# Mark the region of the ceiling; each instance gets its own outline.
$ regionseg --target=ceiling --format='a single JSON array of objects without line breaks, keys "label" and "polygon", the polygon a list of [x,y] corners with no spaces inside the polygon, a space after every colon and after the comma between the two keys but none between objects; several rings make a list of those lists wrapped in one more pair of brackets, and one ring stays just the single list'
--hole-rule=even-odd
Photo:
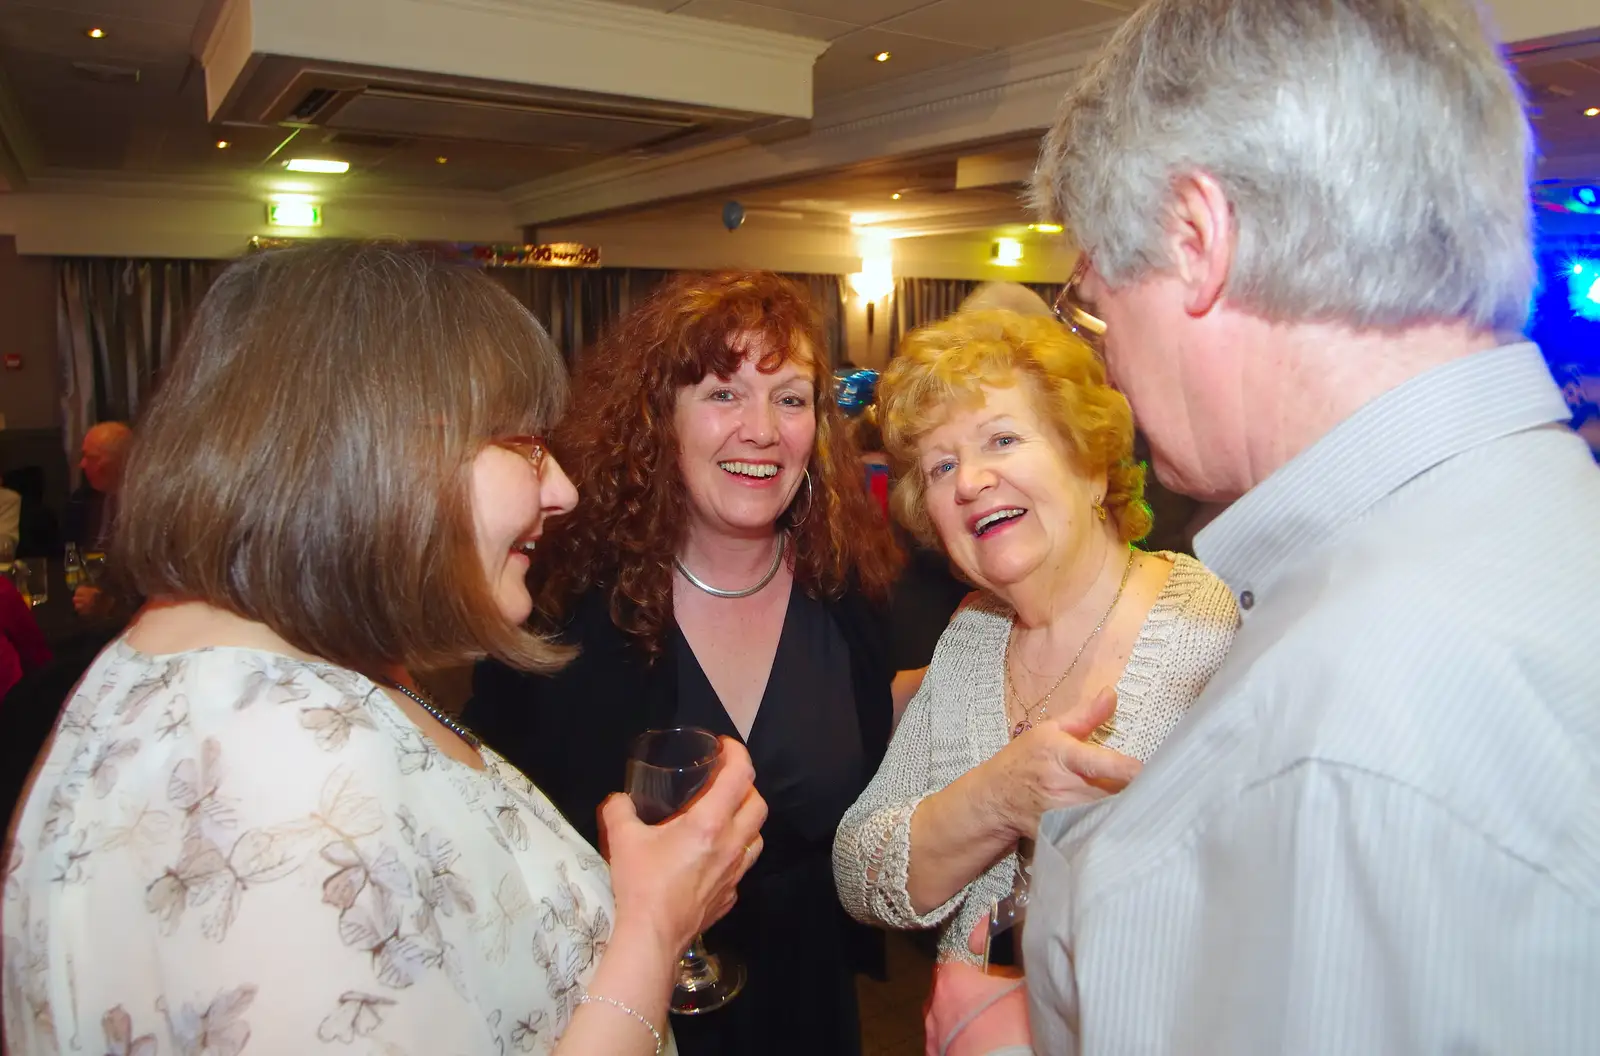
[{"label": "ceiling", "polygon": [[1600,183],[1600,113],[1590,117],[1585,111],[1592,109],[1600,111],[1600,44],[1564,49],[1550,55],[1529,55],[1518,63],[1527,94],[1541,153],[1541,177],[1558,186]]},{"label": "ceiling", "polygon": [[[917,237],[996,229],[1028,223],[1021,192],[1038,150],[1037,134],[1011,140],[966,145],[905,157],[880,159],[833,172],[741,189],[732,193],[698,197],[629,212],[614,219],[627,223],[708,220],[719,216],[723,203],[731,197],[743,206],[747,220],[767,227],[791,222],[852,227],[858,231],[879,231],[890,237]],[[967,167],[974,162],[989,162],[976,177]]]},{"label": "ceiling", "polygon": [[[299,152],[330,146],[353,166],[343,186],[497,192],[599,160],[607,151],[488,141],[463,135],[403,137],[398,143],[356,136],[327,144],[330,129],[294,130],[268,124],[214,124],[208,121],[204,71],[195,60],[196,31],[214,0],[0,0],[0,75],[8,82],[28,145],[27,176],[247,179],[290,154],[280,150],[288,136]],[[613,0],[630,7],[828,41],[814,72],[814,96],[821,101],[936,69],[1042,36],[1116,21],[1135,0],[763,0]],[[95,26],[106,32],[101,39],[86,35]]]},{"label": "ceiling", "polygon": [[[1038,150],[1038,136],[1032,136],[909,157],[885,159],[839,171],[631,212],[626,219],[715,218],[727,197],[738,199],[752,220],[847,223],[858,229],[877,229],[893,237],[935,236],[975,231],[1026,238],[1030,215],[1023,202],[1026,177]],[[1549,202],[1569,197],[1573,187],[1600,184],[1600,116],[1586,116],[1587,108],[1600,108],[1600,44],[1520,57],[1517,65],[1526,89],[1540,152],[1541,195]],[[981,167],[988,177],[964,178],[963,165],[975,161],[992,162]]]},{"label": "ceiling", "polygon": [[[341,127],[291,129],[271,122],[212,123],[207,116],[205,72],[194,58],[199,31],[220,0],[0,0],[0,133],[5,133],[6,95],[14,103],[26,175],[250,185],[294,153],[335,152],[353,164],[340,189],[500,192],[600,160],[630,145],[478,136],[447,122],[437,134],[376,137],[360,126],[361,108],[341,111]],[[682,20],[692,34],[697,19],[827,41],[814,70],[814,95],[819,104],[1040,39],[1116,21],[1138,0],[611,0]],[[753,214],[788,220],[824,217],[904,234],[934,234],[1024,222],[1019,176],[1037,141],[1028,138],[894,159],[734,193]],[[1600,45],[1519,56],[1545,158],[1543,176],[1567,184],[1600,182],[1600,117],[1584,117],[1584,109],[1600,106]],[[964,179],[962,166],[978,155],[1000,162],[1000,177]],[[657,214],[707,209],[708,198],[651,210]],[[367,99],[365,112],[381,124],[381,100]],[[86,35],[91,26],[106,31],[100,40]]]},{"label": "ceiling", "polygon": [[[816,65],[816,97],[825,99],[915,73],[921,73],[993,51],[1049,36],[1115,22],[1138,4],[1136,0],[760,0],[616,0],[630,6],[827,40],[831,46]],[[876,63],[875,56],[886,51],[890,59]]]}]

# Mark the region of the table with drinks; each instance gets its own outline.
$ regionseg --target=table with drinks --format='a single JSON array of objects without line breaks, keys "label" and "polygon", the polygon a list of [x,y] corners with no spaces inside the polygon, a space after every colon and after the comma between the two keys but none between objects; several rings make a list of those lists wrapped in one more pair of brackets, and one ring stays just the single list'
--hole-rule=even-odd
[{"label": "table with drinks", "polygon": [[37,557],[9,557],[0,553],[0,573],[9,577],[30,609],[48,641],[57,642],[72,636],[83,627],[73,607],[73,596],[78,587],[98,584],[105,567],[105,554],[97,552],[80,553],[76,545],[68,543],[61,558]]}]

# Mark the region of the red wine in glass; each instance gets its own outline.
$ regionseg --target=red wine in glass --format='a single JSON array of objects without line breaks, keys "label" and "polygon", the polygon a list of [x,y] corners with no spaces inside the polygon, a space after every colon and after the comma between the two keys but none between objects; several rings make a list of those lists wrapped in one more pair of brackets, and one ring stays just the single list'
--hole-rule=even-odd
[{"label": "red wine in glass", "polygon": [[[651,825],[664,822],[686,806],[711,779],[721,749],[715,735],[696,726],[646,731],[633,741],[626,765],[625,788],[640,819]],[[699,935],[680,959],[671,1008],[674,1013],[685,1015],[703,1014],[721,1007],[739,993],[747,977],[743,965],[731,959],[707,953]]]}]

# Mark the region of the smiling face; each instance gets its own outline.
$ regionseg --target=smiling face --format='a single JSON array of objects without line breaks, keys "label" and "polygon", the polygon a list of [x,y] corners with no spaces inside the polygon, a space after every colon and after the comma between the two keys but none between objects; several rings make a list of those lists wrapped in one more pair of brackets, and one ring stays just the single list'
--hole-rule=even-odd
[{"label": "smiling face", "polygon": [[813,450],[817,426],[813,354],[804,346],[769,373],[758,367],[768,350],[750,343],[735,373],[727,378],[710,373],[698,383],[679,389],[675,413],[681,471],[689,496],[693,528],[724,535],[747,536],[772,533],[779,518],[795,498]]},{"label": "smiling face", "polygon": [[571,512],[578,499],[577,491],[553,456],[546,453],[539,468],[521,451],[490,445],[480,452],[472,465],[472,509],[478,549],[487,583],[500,615],[513,625],[527,621],[533,607],[525,581],[530,559],[524,548],[542,534],[545,518]]},{"label": "smiling face", "polygon": [[1051,575],[1085,557],[1105,528],[1091,509],[1107,488],[1104,474],[1092,477],[1079,470],[1057,433],[1040,414],[1026,382],[1007,387],[983,387],[980,401],[959,406],[917,442],[917,470],[923,474],[925,508],[949,556],[971,580],[1007,598],[1009,588],[1039,573]]}]

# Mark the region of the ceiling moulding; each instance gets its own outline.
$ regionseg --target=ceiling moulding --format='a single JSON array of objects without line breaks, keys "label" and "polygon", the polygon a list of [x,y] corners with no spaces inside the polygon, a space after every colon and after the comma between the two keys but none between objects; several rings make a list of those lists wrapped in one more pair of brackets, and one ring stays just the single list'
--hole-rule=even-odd
[{"label": "ceiling moulding", "polygon": [[[28,191],[41,194],[97,199],[249,203],[253,209],[278,192],[270,183],[252,186],[227,177],[166,176],[157,178],[138,176],[121,177],[103,172],[57,170],[30,179]],[[336,206],[355,206],[398,209],[435,209],[446,207],[455,211],[477,211],[510,217],[504,198],[494,192],[452,189],[362,190],[358,186],[333,192],[309,192],[319,203]]]},{"label": "ceiling moulding", "polygon": [[34,143],[17,107],[14,93],[2,69],[0,69],[0,192],[12,192],[24,190],[29,186],[28,174],[35,166],[36,154]]},{"label": "ceiling moulding", "polygon": [[769,134],[763,142],[733,138],[661,156],[615,158],[515,187],[506,193],[520,224],[545,224],[599,216],[658,202],[797,177],[884,157],[905,155],[1047,129],[1067,86],[1116,27],[1110,26],[1048,38],[830,100],[819,106],[806,133],[785,138]]},{"label": "ceiling moulding", "polygon": [[195,46],[206,79],[208,116],[216,122],[320,128],[404,137],[459,138],[615,154],[684,144],[746,131],[780,120],[810,118],[812,107],[812,65],[826,42],[588,0],[281,0],[223,0],[205,15]]}]

